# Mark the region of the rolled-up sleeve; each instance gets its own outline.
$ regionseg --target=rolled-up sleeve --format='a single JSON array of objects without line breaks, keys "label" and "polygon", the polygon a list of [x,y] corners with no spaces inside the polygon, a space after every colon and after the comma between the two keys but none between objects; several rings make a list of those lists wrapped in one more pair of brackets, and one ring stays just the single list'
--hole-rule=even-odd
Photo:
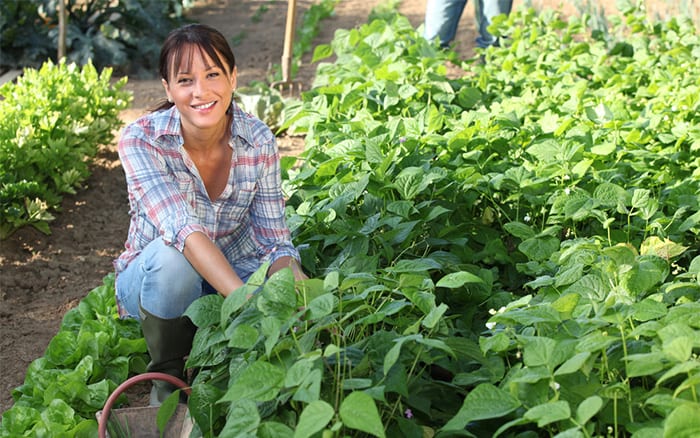
[{"label": "rolled-up sleeve", "polygon": [[281,257],[289,256],[299,260],[299,255],[291,240],[291,234],[285,220],[285,202],[281,187],[280,157],[274,136],[270,136],[263,144],[261,159],[261,172],[256,184],[256,193],[251,208],[251,216],[255,237],[261,249],[264,253],[263,259],[272,263]]}]

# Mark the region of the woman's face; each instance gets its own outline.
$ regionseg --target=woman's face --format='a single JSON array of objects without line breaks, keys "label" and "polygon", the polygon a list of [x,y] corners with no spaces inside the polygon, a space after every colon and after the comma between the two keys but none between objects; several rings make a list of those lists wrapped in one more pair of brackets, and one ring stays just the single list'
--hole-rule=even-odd
[{"label": "woman's face", "polygon": [[236,68],[229,72],[227,68],[223,70],[202,50],[197,47],[191,47],[190,56],[183,56],[181,65],[177,66],[173,65],[168,81],[162,80],[168,98],[172,101],[180,112],[183,132],[191,130],[205,130],[225,126],[227,122],[226,113],[230,105],[233,92],[236,86]]}]

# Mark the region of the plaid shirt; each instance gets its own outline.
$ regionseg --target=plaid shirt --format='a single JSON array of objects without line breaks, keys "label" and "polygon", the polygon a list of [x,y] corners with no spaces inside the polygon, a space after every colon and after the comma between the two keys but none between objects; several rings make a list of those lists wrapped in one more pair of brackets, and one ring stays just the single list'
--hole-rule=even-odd
[{"label": "plaid shirt", "polygon": [[119,156],[126,176],[129,197],[131,222],[124,252],[113,262],[118,275],[154,239],[161,236],[165,243],[183,251],[186,237],[196,231],[201,231],[214,241],[241,277],[246,277],[257,269],[263,261],[273,262],[284,255],[299,259],[299,254],[292,244],[290,233],[285,220],[285,201],[282,193],[278,151],[274,135],[264,123],[243,111],[233,101],[230,146],[233,150],[229,178],[223,191],[217,199],[210,200],[202,180],[193,162],[184,149],[179,113],[175,107],[143,116],[125,128],[118,145]]}]

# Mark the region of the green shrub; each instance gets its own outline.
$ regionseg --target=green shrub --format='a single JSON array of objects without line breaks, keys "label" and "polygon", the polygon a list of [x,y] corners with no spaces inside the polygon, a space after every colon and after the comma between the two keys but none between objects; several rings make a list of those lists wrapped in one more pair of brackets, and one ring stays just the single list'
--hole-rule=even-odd
[{"label": "green shrub", "polygon": [[111,69],[105,69],[100,74],[90,62],[81,68],[73,64],[47,62],[38,70],[26,69],[16,83],[6,83],[0,89],[0,160],[0,238],[4,238],[20,227],[29,224],[44,232],[49,233],[48,221],[52,219],[51,211],[59,207],[62,194],[71,193],[88,177],[90,159],[94,157],[100,145],[109,144],[113,139],[114,131],[120,124],[119,111],[127,107],[132,96],[123,89],[127,78],[111,83]]}]

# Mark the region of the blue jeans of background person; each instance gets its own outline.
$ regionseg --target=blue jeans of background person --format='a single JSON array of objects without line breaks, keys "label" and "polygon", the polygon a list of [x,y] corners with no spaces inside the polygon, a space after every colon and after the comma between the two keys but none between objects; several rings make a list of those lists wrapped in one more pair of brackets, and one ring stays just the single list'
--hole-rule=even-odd
[{"label": "blue jeans of background person", "polygon": [[148,244],[136,259],[132,260],[124,271],[119,273],[116,282],[117,298],[122,308],[132,317],[139,319],[139,303],[147,312],[164,319],[171,319],[181,316],[192,302],[204,295],[217,292],[196,271],[182,253],[173,247],[165,244],[162,239],[158,238]]},{"label": "blue jeans of background person", "polygon": [[[454,40],[460,18],[468,0],[427,0],[424,27],[424,35],[426,39],[432,40],[439,36],[440,45],[445,48]],[[502,14],[509,14],[512,8],[512,0],[475,0],[475,11],[478,33],[476,40],[477,47],[484,48],[497,43],[497,39],[486,30],[495,16]]]}]

